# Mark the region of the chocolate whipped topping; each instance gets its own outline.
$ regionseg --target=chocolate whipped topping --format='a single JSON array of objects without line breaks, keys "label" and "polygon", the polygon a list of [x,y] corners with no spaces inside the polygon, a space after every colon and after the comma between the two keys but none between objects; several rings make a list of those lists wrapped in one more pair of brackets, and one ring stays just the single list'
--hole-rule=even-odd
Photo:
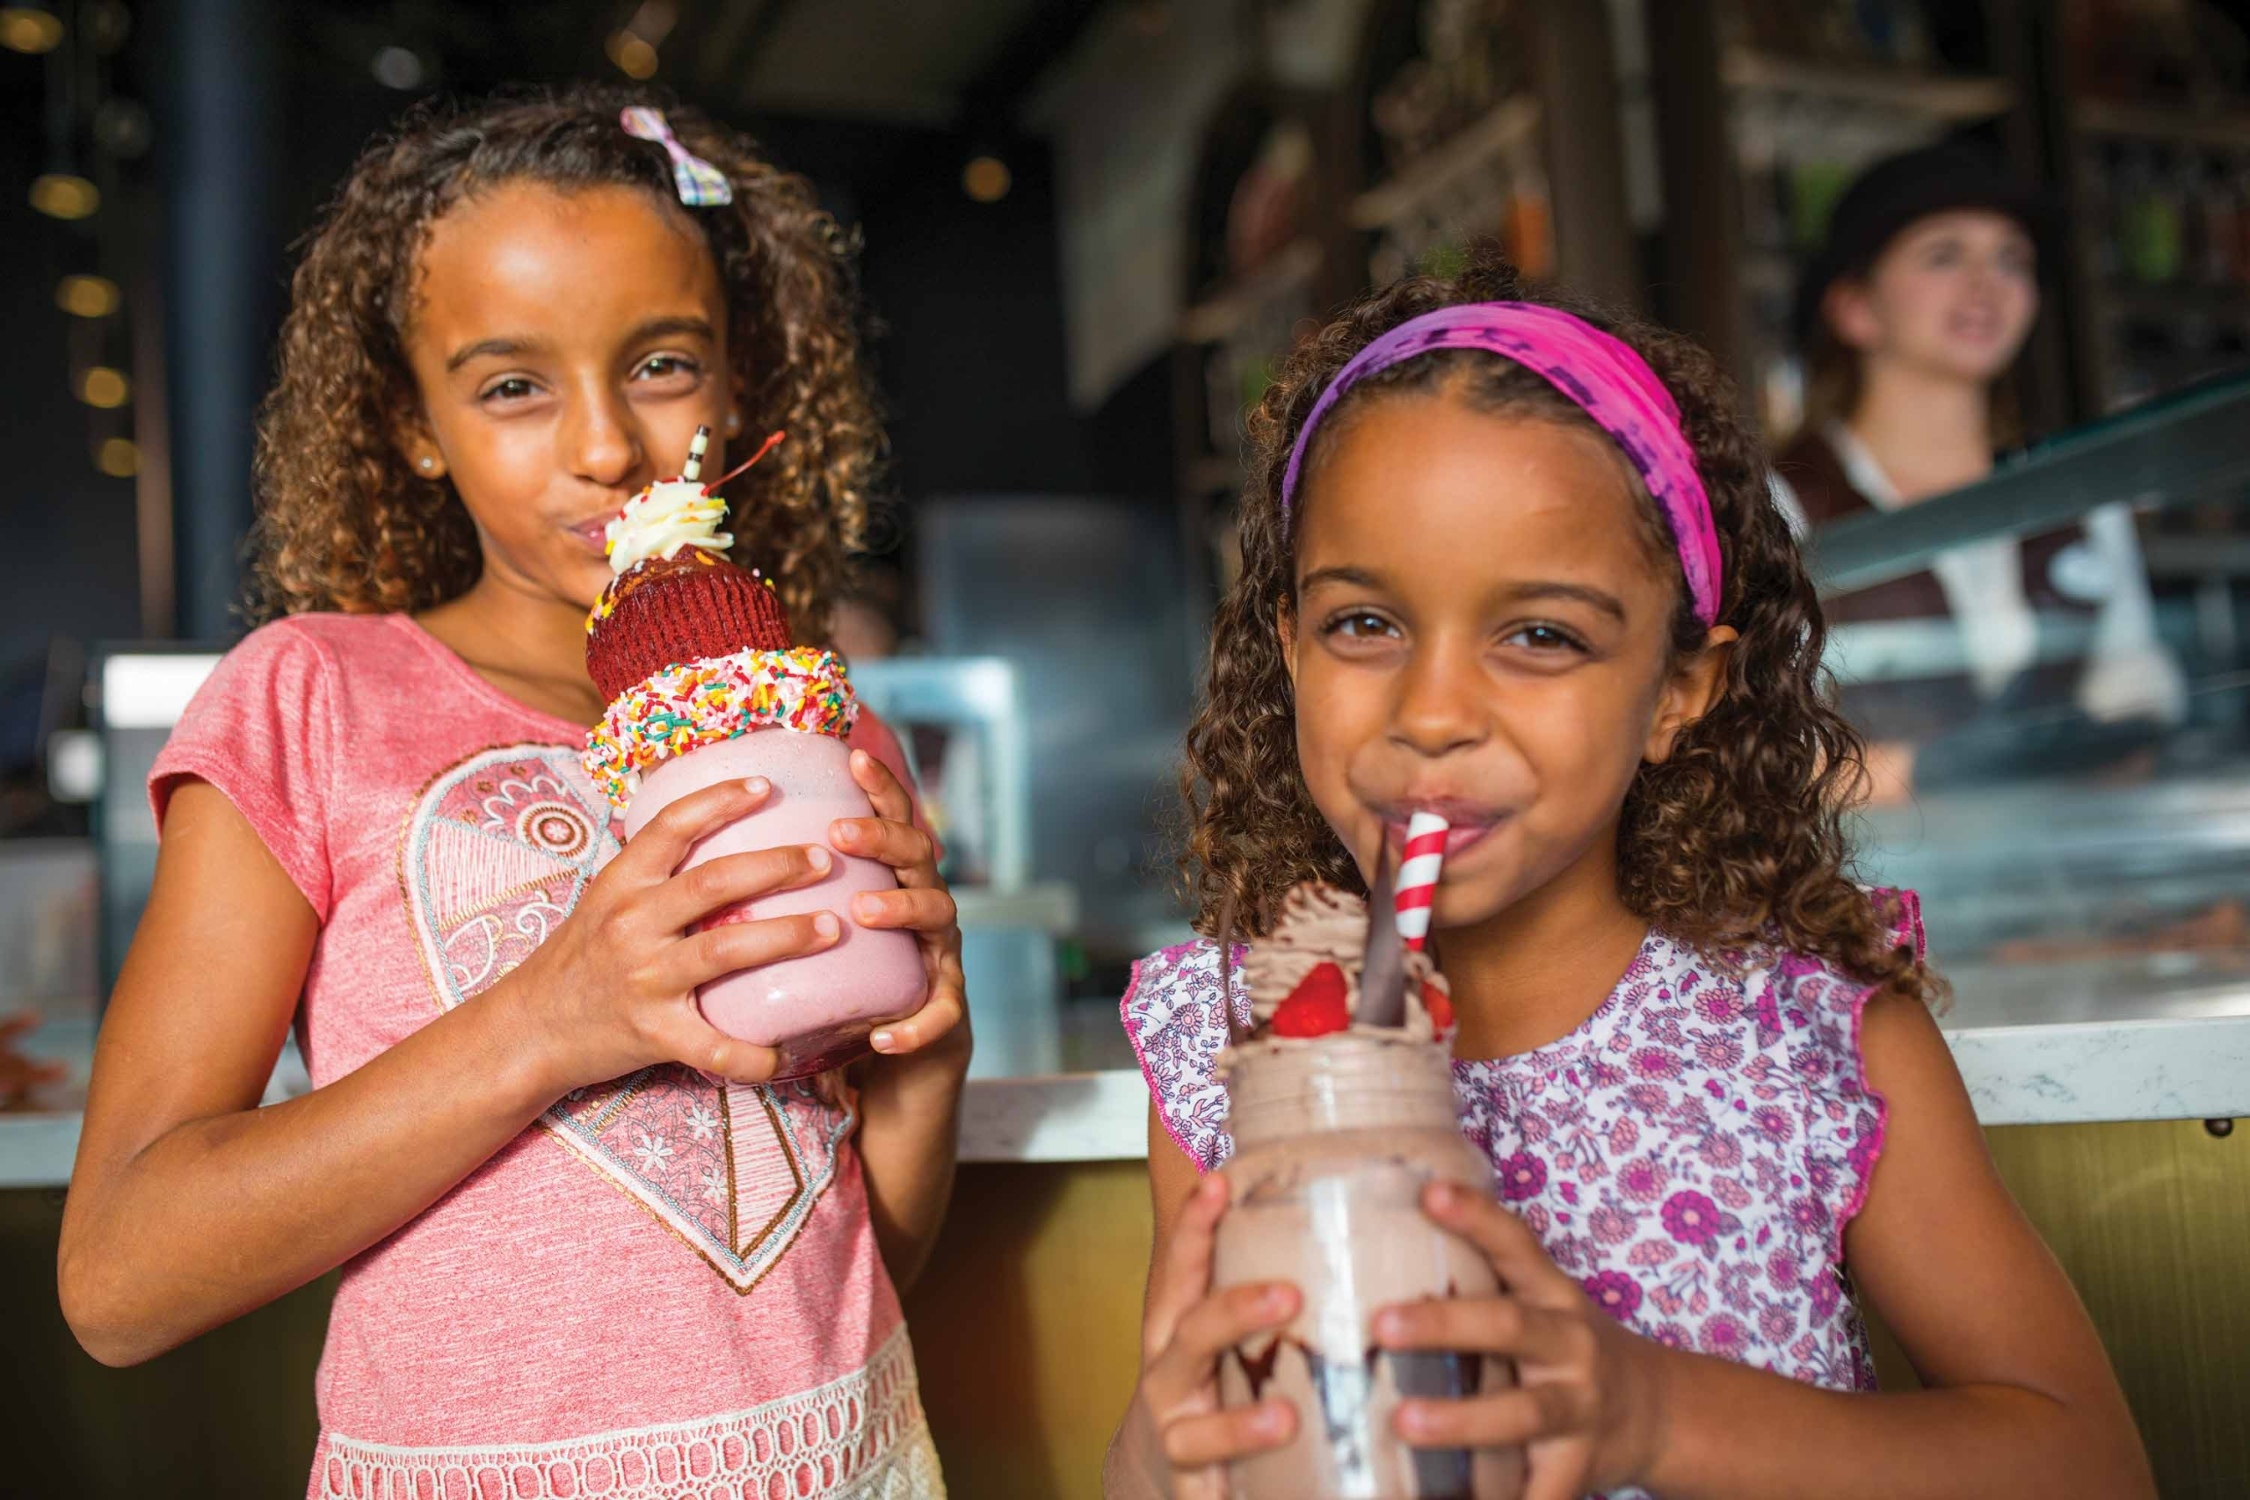
[{"label": "chocolate whipped topping", "polygon": [[[1349,1011],[1356,1016],[1360,1007],[1360,977],[1369,923],[1366,899],[1322,883],[1308,882],[1291,889],[1269,934],[1251,945],[1241,971],[1251,999],[1254,1023],[1261,1028],[1271,1023],[1275,1011],[1321,963],[1335,963],[1346,979]],[[1421,996],[1425,983],[1449,995],[1448,985],[1426,952],[1410,950],[1404,955],[1408,994],[1404,1027],[1381,1029],[1354,1024],[1351,1033],[1414,1042],[1432,1041],[1438,1035]],[[1296,1046],[1305,1040],[1259,1036],[1250,1045]]]}]

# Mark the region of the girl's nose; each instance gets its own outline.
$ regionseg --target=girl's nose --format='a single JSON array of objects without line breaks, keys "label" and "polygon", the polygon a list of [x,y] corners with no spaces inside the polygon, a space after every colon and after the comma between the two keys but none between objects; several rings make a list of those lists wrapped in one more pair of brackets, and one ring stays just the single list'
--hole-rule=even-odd
[{"label": "girl's nose", "polygon": [[623,488],[637,473],[645,460],[645,446],[629,405],[619,393],[606,389],[585,391],[575,399],[562,438],[564,448],[563,459],[576,477],[607,488]]},{"label": "girl's nose", "polygon": [[1396,742],[1424,756],[1437,757],[1481,743],[1488,729],[1480,708],[1479,667],[1473,653],[1452,648],[1441,642],[1417,647],[1397,684],[1397,700],[1392,714],[1391,736]]}]

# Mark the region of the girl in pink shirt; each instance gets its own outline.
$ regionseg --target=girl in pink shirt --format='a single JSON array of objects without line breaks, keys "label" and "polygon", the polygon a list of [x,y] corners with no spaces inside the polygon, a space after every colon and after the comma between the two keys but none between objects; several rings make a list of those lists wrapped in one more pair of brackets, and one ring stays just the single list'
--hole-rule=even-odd
[{"label": "girl in pink shirt", "polygon": [[[893,865],[902,888],[854,901],[848,920],[919,934],[933,983],[922,1011],[875,1033],[876,1056],[846,1073],[773,1085],[774,1055],[711,1029],[692,1001],[699,982],[836,942],[834,914],[689,929],[717,908],[821,877],[829,850],[787,846],[672,873],[698,837],[756,808],[763,784],[720,785],[676,803],[623,850],[578,754],[603,705],[584,669],[584,617],[607,578],[602,526],[638,488],[677,469],[699,424],[720,438],[788,431],[776,455],[727,485],[739,559],[773,578],[800,641],[821,642],[866,511],[880,435],[858,350],[844,239],[802,180],[767,165],[739,135],[631,93],[582,91],[459,114],[423,113],[363,157],[304,256],[260,437],[255,630],[199,693],[150,777],[163,840],[151,901],[105,1020],[61,1248],[61,1300],[84,1346],[112,1365],[141,1361],[341,1265],[318,1387],[322,1432],[308,1490],[313,1497],[941,1495],[895,1289],[919,1267],[946,1203],[967,1048],[955,918],[890,732],[863,714],[852,764],[879,816],[834,824],[833,847]],[[254,1107],[292,1025],[317,1088],[286,1105]]]}]

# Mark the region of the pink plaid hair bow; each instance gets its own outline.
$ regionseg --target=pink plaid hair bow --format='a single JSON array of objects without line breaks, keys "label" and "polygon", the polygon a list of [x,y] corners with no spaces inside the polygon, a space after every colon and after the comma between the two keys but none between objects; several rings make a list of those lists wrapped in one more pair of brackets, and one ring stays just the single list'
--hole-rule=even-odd
[{"label": "pink plaid hair bow", "polygon": [[657,109],[645,107],[627,107],[621,111],[622,126],[629,135],[661,145],[670,157],[678,195],[683,204],[694,208],[729,204],[734,200],[731,186],[725,175],[707,161],[691,153],[680,143],[663,113]]}]

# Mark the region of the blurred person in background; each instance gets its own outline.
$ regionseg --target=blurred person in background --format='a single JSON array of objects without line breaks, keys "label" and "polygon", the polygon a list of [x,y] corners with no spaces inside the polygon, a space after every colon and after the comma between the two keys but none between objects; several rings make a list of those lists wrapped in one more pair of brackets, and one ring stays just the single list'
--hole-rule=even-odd
[{"label": "blurred person in background", "polygon": [[[1893,156],[1867,169],[1838,200],[1826,245],[1800,287],[1799,321],[1808,374],[1807,420],[1776,461],[1776,498],[1802,532],[1871,510],[1893,511],[1980,481],[2023,436],[2008,377],[2039,315],[2041,254],[2052,249],[2052,214],[2040,197],[1976,147],[1948,143]],[[1847,684],[1843,707],[1870,741],[1869,765],[1877,801],[1897,801],[1915,788],[2033,762],[2050,771],[2112,762],[2154,742],[2153,727],[2179,720],[2186,706],[2183,673],[2159,639],[2133,518],[2121,503],[2090,511],[2082,523],[2027,538],[1998,538],[1951,550],[1920,572],[1828,600],[1831,623],[1951,621],[1959,651],[1910,679]],[[2091,624],[2085,658],[2041,665],[2040,614],[2081,615]]]}]

